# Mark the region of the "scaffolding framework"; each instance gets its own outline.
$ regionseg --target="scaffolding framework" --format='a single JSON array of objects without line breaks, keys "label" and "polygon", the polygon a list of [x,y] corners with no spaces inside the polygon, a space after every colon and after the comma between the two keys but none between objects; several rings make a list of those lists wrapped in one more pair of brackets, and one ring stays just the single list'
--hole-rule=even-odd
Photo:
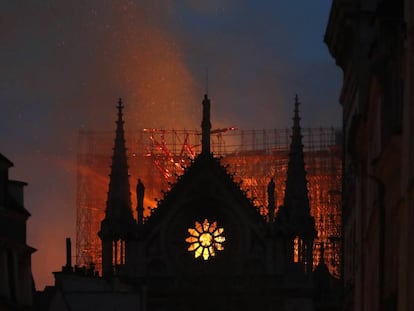
[{"label": "scaffolding framework", "polygon": [[[221,157],[222,164],[228,166],[228,169],[265,218],[267,214],[267,184],[272,177],[276,185],[276,208],[283,204],[290,141],[291,129],[239,130],[233,127],[211,130],[211,150],[216,156]],[[311,212],[315,219],[318,237],[314,245],[314,266],[319,262],[319,249],[323,242],[325,249],[325,261],[332,275],[340,277],[341,249],[341,187],[342,169],[340,135],[334,128],[304,128],[302,130]],[[142,180],[146,187],[145,209],[144,214],[147,218],[156,206],[157,198],[161,198],[196,155],[201,152],[201,132],[197,130],[142,129],[137,131],[126,132],[131,189],[131,196],[134,213],[136,205],[135,185],[138,178]],[[105,212],[113,139],[113,132],[80,131],[79,135],[78,148],[77,196],[77,226],[76,251],[77,265],[88,265],[93,262],[99,270],[101,263],[101,243],[97,235]]]}]

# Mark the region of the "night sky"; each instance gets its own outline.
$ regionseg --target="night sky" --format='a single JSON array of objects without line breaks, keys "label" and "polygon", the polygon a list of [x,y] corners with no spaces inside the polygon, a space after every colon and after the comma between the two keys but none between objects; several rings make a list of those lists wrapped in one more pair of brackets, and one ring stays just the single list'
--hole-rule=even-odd
[{"label": "night sky", "polygon": [[11,171],[11,178],[28,182],[25,194],[26,208],[33,214],[28,223],[28,243],[39,250],[33,255],[33,270],[37,290],[54,281],[51,272],[59,270],[65,262],[65,237],[70,236],[75,242],[76,214],[76,170],[77,136],[80,129],[113,130],[118,96],[124,98],[127,130],[145,127],[168,128],[198,128],[201,120],[201,102],[205,89],[206,67],[209,73],[209,95],[212,100],[212,128],[233,126],[246,129],[283,128],[291,125],[294,97],[297,92],[301,101],[302,126],[307,127],[333,126],[340,127],[342,109],[338,103],[341,75],[323,42],[331,1],[327,0],[312,1],[306,0],[279,1],[235,0],[150,0],[146,1],[100,0],[52,1],[0,0],[0,151],[16,165]]}]

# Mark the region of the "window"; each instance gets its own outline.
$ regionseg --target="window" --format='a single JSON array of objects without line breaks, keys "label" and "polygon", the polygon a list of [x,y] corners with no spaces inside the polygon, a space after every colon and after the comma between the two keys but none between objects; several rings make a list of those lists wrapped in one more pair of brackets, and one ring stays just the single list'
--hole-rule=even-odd
[{"label": "window", "polygon": [[188,252],[194,252],[194,257],[197,258],[201,256],[204,260],[208,260],[210,257],[214,257],[216,255],[216,251],[221,251],[225,249],[222,243],[227,239],[223,236],[224,228],[217,228],[217,222],[215,221],[210,224],[208,220],[204,219],[203,223],[196,221],[194,228],[189,228],[188,231],[190,236],[185,239],[186,242],[190,244],[188,248]]}]

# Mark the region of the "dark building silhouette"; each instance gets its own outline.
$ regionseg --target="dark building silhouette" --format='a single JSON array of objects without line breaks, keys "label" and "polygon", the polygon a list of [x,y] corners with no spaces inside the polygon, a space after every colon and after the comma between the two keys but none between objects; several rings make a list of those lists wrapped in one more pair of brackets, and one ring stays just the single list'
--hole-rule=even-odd
[{"label": "dark building silhouette", "polygon": [[25,182],[9,180],[9,170],[14,164],[0,153],[0,310],[29,310],[32,306],[34,287],[31,269],[31,256],[35,249],[27,245],[26,238],[26,223],[30,213],[25,209],[23,192],[24,188],[27,184]]},{"label": "dark building silhouette", "polygon": [[[292,127],[280,129],[249,130],[224,128],[211,130],[211,151],[228,170],[240,187],[260,210],[261,215],[269,215],[268,187],[269,181],[273,179],[275,189],[274,193],[275,209],[270,211],[275,214],[284,201],[292,131]],[[154,128],[150,129],[145,128],[135,131],[125,131],[130,179],[132,210],[135,218],[144,219],[157,205],[157,198],[163,198],[163,191],[168,191],[196,155],[201,153],[201,129],[185,130]],[[333,128],[301,128],[310,208],[318,235],[314,242],[313,267],[319,262],[319,245],[324,244],[326,263],[331,274],[339,279],[341,270],[341,195],[342,167],[341,134]],[[102,243],[97,234],[101,228],[101,222],[105,214],[114,136],[113,131],[81,131],[79,135],[77,175],[76,265],[87,266],[93,261],[97,270],[102,271]],[[145,197],[138,210],[142,215],[136,215],[136,197],[138,179],[145,183]]]},{"label": "dark building silhouette", "polygon": [[324,260],[323,246],[321,246],[320,262],[313,272],[313,251],[316,234],[314,219],[310,213],[299,113],[299,101],[296,96],[284,203],[275,214],[275,184],[273,179],[268,180],[269,215],[264,217],[229,172],[210,151],[210,100],[206,94],[203,101],[202,136],[202,151],[191,163],[163,197],[149,217],[144,217],[143,210],[145,187],[140,179],[137,183],[137,219],[132,211],[123,115],[123,104],[120,99],[117,107],[118,113],[105,215],[98,234],[102,242],[102,277],[97,276],[92,267],[87,268],[71,267],[69,244],[67,262],[60,272],[55,273],[55,286],[45,289],[42,309],[47,310],[85,310],[99,301],[100,310],[110,310],[122,305],[124,310],[212,310],[339,310],[340,282],[330,274]]},{"label": "dark building silhouette", "polygon": [[[313,241],[316,235],[314,219],[310,214],[299,113],[299,103],[296,97],[295,104],[293,131],[284,204],[274,217],[267,218],[261,215],[224,166],[210,152],[210,100],[206,94],[203,101],[202,136],[202,151],[159,202],[151,216],[144,220],[138,203],[138,220],[133,219],[130,201],[130,193],[122,113],[122,101],[118,105],[118,116],[106,211],[99,235],[102,241],[103,277],[107,279],[116,278],[145,288],[145,299],[150,310],[191,310],[196,305],[201,309],[256,309],[313,310],[312,261]],[[269,181],[269,204],[274,204],[274,182]],[[143,202],[144,186],[139,181],[137,202]]]},{"label": "dark building silhouette", "polygon": [[412,265],[413,251],[414,216],[413,212],[414,150],[413,136],[414,130],[414,95],[413,91],[414,57],[413,24],[414,2],[409,0],[333,0],[325,38],[330,52],[343,72],[343,84],[339,102],[343,107],[344,159],[343,189],[344,287],[344,310],[414,310],[414,278]]},{"label": "dark building silhouette", "polygon": [[38,311],[91,311],[89,310],[111,311],[116,310],[129,311],[145,310],[145,302],[142,300],[140,292],[133,286],[123,283],[115,279],[109,281],[100,277],[92,264],[88,267],[71,266],[71,243],[69,238],[67,238],[67,260],[66,265],[62,267],[62,271],[53,273],[55,278],[55,282],[54,286],[46,286],[44,290],[36,293],[36,297],[33,310]]}]

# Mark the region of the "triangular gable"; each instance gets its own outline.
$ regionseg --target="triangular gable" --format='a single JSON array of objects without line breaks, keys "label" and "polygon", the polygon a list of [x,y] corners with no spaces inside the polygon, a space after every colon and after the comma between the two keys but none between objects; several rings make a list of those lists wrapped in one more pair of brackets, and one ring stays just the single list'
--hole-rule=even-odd
[{"label": "triangular gable", "polygon": [[[164,261],[165,269],[169,271],[177,271],[177,264],[183,270],[191,270],[194,274],[201,268],[207,272],[209,265],[218,266],[221,271],[232,273],[241,273],[246,266],[252,266],[251,262],[264,259],[266,232],[266,222],[252,202],[240,188],[233,178],[221,164],[219,159],[215,158],[210,154],[204,154],[198,156],[160,201],[157,207],[144,225],[145,242],[148,257],[157,258],[156,269],[160,269],[160,261]],[[223,238],[222,249],[213,242],[216,247],[206,259],[204,252],[197,251],[197,242],[191,243],[191,235],[203,234],[203,230],[196,227],[206,222],[214,228],[221,228],[223,237],[218,238],[218,242]],[[238,265],[230,265],[234,260],[236,255]],[[221,232],[216,231],[211,233],[213,237]]]}]

